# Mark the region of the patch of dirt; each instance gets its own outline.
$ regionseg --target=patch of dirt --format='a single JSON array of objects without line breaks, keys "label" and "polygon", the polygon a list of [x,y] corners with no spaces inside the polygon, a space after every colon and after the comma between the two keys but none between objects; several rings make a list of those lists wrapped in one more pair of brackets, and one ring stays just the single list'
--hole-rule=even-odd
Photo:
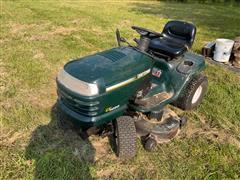
[{"label": "patch of dirt", "polygon": [[[69,139],[71,137],[71,140],[70,139],[69,144],[71,147],[75,147],[73,149],[73,155],[92,163],[102,162],[100,161],[102,160],[111,159],[116,159],[116,158],[115,154],[111,151],[108,139],[107,137],[103,138],[96,135],[97,136],[93,135],[91,136],[86,140],[78,140],[76,144],[74,143],[75,141],[72,137],[74,137],[73,135],[69,136],[68,134]],[[74,135],[77,136],[81,139],[79,136],[80,135]]]},{"label": "patch of dirt", "polygon": [[197,128],[196,125],[189,121],[188,120],[186,127],[184,127],[184,133],[188,139],[189,138],[190,138],[197,133],[202,130],[201,128]]},{"label": "patch of dirt", "polygon": [[101,179],[111,179],[112,174],[113,176],[114,170],[115,169],[102,169],[99,171],[97,171],[97,177],[99,177]]},{"label": "patch of dirt", "polygon": [[[94,45],[89,42],[85,41],[82,37],[83,36],[77,35],[73,35],[73,37],[77,39],[78,41],[79,39],[79,43],[84,44],[84,47],[91,49],[94,49],[95,52],[99,52],[100,50],[100,49],[95,47]],[[88,53],[94,53],[92,52],[94,51],[90,52]]]},{"label": "patch of dirt", "polygon": [[[79,27],[78,30],[79,30],[92,33],[98,36],[101,36],[108,32],[113,32],[108,30],[109,29],[104,29],[100,26],[94,26],[96,27],[89,28]],[[82,37],[81,38],[82,40]]]},{"label": "patch of dirt", "polygon": [[40,40],[46,41],[44,40],[49,40],[50,36],[48,33],[44,32],[40,34],[35,34],[31,36],[26,38],[27,41],[42,41]]},{"label": "patch of dirt", "polygon": [[58,35],[69,35],[78,30],[75,28],[69,27],[65,27],[62,26],[58,27],[53,31],[48,34],[55,35],[57,34]]},{"label": "patch of dirt", "polygon": [[66,36],[72,34],[72,33],[77,31],[77,29],[75,28],[67,27],[59,26],[61,27],[56,27],[51,31],[43,32],[35,34],[27,38],[28,41],[33,41],[44,40],[48,40],[56,35],[61,35]]},{"label": "patch of dirt", "polygon": [[47,28],[51,26],[51,22],[45,21],[39,21],[38,24],[26,24],[14,23],[12,21],[9,25],[10,31],[10,33],[15,35],[17,34],[21,34],[25,32],[30,31],[32,33],[34,31],[42,32]]},{"label": "patch of dirt", "polygon": [[89,20],[88,18],[78,18],[80,19],[75,19],[71,21],[72,24],[77,25],[81,25],[85,22]]},{"label": "patch of dirt", "polygon": [[0,39],[0,44],[3,45],[5,43],[9,42],[11,40],[7,39]]},{"label": "patch of dirt", "polygon": [[97,26],[91,29],[93,33],[100,36],[105,34],[105,32],[101,27]]},{"label": "patch of dirt", "polygon": [[92,136],[91,138],[90,136],[90,140],[95,150],[95,159],[94,157],[95,162],[100,161],[102,159],[103,159],[107,158],[112,160],[116,159],[116,155],[112,151],[110,148],[109,141],[107,137],[104,138],[96,136]]},{"label": "patch of dirt", "polygon": [[8,77],[8,74],[3,62],[2,63],[2,59],[0,59],[0,94],[1,94],[6,90],[7,86],[6,78]]},{"label": "patch of dirt", "polygon": [[42,51],[37,51],[35,55],[32,57],[35,59],[43,59],[45,57],[44,53],[40,52]]},{"label": "patch of dirt", "polygon": [[[12,147],[16,145],[17,142],[21,140],[22,142],[23,138],[25,140],[30,136],[31,132],[32,131],[22,131],[18,132],[16,131],[12,131],[1,128],[0,141],[0,146],[8,147]],[[23,142],[20,143],[21,147],[25,147],[23,146],[27,145]]]},{"label": "patch of dirt", "polygon": [[211,129],[213,130],[199,132],[197,135],[199,136],[203,136],[213,141],[222,143],[222,144],[226,143],[234,145],[238,148],[240,149],[240,141],[231,134],[223,130]]},{"label": "patch of dirt", "polygon": [[224,144],[226,143],[234,145],[238,148],[240,149],[240,140],[235,137],[232,134],[225,130],[218,130],[220,129],[210,127],[205,118],[201,116],[199,119],[201,123],[201,127],[196,127],[196,125],[189,121],[188,122],[186,127],[185,128],[185,134],[187,138],[192,138],[200,136],[203,136],[208,139],[216,142]]},{"label": "patch of dirt", "polygon": [[54,84],[54,85],[53,85],[46,87],[41,87],[44,89],[40,91],[38,90],[34,90],[30,92],[23,93],[23,97],[24,95],[26,100],[27,101],[32,105],[38,108],[46,110],[52,107],[55,102],[57,98],[57,94],[56,91],[55,82],[53,82]]},{"label": "patch of dirt", "polygon": [[239,73],[236,77],[238,82],[240,82],[240,75]]},{"label": "patch of dirt", "polygon": [[16,34],[24,31],[35,27],[39,25],[35,24],[12,24],[14,23],[10,24],[10,31],[12,34]]},{"label": "patch of dirt", "polygon": [[10,33],[14,35],[22,36],[27,33],[31,34],[28,36],[24,36],[24,38],[28,41],[29,41],[48,40],[56,35],[62,35],[64,36],[69,35],[76,31],[77,31],[77,29],[73,27],[62,27],[64,26],[53,27],[51,31],[47,30],[47,28],[49,28],[51,24],[48,22],[42,22],[44,23],[36,24],[18,24],[12,23],[9,25],[10,29]]}]

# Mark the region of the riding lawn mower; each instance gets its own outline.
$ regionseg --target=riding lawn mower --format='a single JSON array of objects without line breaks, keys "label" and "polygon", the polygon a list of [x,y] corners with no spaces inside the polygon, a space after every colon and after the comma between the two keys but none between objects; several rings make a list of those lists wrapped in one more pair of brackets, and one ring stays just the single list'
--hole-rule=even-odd
[{"label": "riding lawn mower", "polygon": [[157,143],[167,142],[173,138],[179,133],[181,128],[187,121],[185,117],[181,117],[165,106],[169,104],[174,105],[184,110],[190,110],[197,107],[201,102],[206,91],[208,84],[207,77],[201,73],[205,67],[205,62],[203,57],[189,51],[193,44],[196,33],[196,27],[191,23],[180,21],[169,21],[165,26],[161,33],[140,27],[132,26],[132,28],[140,35],[140,39],[134,39],[136,45],[131,45],[125,38],[121,37],[119,30],[117,28],[116,35],[118,46],[114,48],[88,56],[68,62],[60,72],[57,77],[57,86],[58,98],[57,107],[64,116],[64,123],[70,122],[76,126],[81,127],[81,136],[85,138],[95,133],[108,135],[114,138],[116,149],[116,154],[121,158],[130,158],[134,156],[136,152],[136,139],[138,135],[141,138],[146,150],[152,150],[156,147]]}]

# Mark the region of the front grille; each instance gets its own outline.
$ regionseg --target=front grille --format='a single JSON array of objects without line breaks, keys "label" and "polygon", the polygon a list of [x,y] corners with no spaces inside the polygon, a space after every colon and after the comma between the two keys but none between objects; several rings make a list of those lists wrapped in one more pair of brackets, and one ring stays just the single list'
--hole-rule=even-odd
[{"label": "front grille", "polygon": [[95,101],[87,102],[80,100],[76,99],[75,97],[71,95],[71,96],[67,94],[67,93],[63,91],[58,89],[58,93],[62,101],[67,107],[76,112],[86,116],[94,116],[98,115],[99,111],[100,104],[99,101]]}]

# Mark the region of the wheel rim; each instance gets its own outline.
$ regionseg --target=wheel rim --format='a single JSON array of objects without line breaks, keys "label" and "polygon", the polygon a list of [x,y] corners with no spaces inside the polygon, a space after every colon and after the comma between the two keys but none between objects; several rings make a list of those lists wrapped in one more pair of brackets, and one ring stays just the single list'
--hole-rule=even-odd
[{"label": "wheel rim", "polygon": [[192,104],[196,103],[199,99],[202,93],[202,88],[203,90],[202,86],[199,86],[195,92],[194,94],[191,102],[192,102]]}]

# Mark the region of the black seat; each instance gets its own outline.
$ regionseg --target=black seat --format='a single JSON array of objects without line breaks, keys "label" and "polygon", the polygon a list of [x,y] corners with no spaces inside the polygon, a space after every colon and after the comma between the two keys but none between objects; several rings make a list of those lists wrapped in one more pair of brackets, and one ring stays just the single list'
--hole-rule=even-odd
[{"label": "black seat", "polygon": [[150,42],[149,48],[154,54],[159,55],[161,55],[166,56],[171,58],[175,58],[181,55],[185,52],[192,47],[195,37],[196,32],[196,28],[193,24],[181,21],[169,21],[165,26],[162,32],[163,37],[153,38]]}]

